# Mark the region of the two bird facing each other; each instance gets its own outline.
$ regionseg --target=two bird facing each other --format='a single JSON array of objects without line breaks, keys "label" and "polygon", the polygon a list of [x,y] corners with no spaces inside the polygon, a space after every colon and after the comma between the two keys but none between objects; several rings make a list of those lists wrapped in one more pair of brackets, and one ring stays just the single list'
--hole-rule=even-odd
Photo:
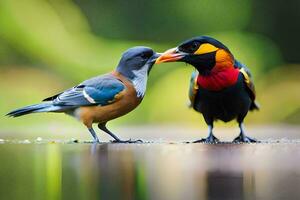
[{"label": "two bird facing each other", "polygon": [[205,121],[209,128],[209,133],[208,137],[194,142],[200,142],[215,143],[219,141],[213,134],[213,122],[218,119],[226,122],[236,119],[239,124],[240,130],[240,134],[233,142],[256,142],[256,140],[245,135],[243,121],[249,110],[259,109],[255,100],[255,91],[250,72],[246,67],[236,60],[228,48],[223,44],[215,39],[205,36],[201,36],[185,41],[177,47],[166,51],[161,55],[146,47],[135,47],[128,50],[124,53],[115,71],[110,73],[87,80],[76,86],[61,93],[45,99],[43,103],[29,106],[15,110],[6,115],[16,117],[31,113],[44,112],[62,112],[73,116],[82,121],[92,135],[95,142],[100,142],[92,126],[93,123],[98,123],[98,127],[103,131],[113,137],[115,142],[138,142],[129,140],[123,141],[107,129],[106,123],[111,120],[126,114],[136,108],[142,100],[145,94],[148,75],[154,63],[158,64],[165,62],[184,62],[190,64],[195,67],[197,71],[192,74],[189,96],[192,107],[203,115]]},{"label": "two bird facing each other", "polygon": [[243,122],[249,110],[254,110],[259,108],[255,100],[255,90],[249,69],[234,58],[234,56],[226,46],[217,40],[213,38],[205,36],[200,36],[188,40],[176,47],[168,50],[164,53],[156,60],[156,64],[167,62],[185,62],[195,67],[197,69],[192,74],[189,92],[191,107],[198,112],[202,113],[205,121],[208,126],[208,137],[194,142],[200,142],[215,143],[219,141],[213,134],[213,124],[215,120],[220,120],[227,122],[236,119],[239,125],[240,131],[239,136],[234,139],[234,142],[256,142],[258,141],[245,135]]},{"label": "two bird facing each other", "polygon": [[98,123],[99,128],[114,138],[114,142],[123,143],[128,143],[139,142],[140,140],[135,141],[129,140],[122,140],[106,128],[106,123],[111,120],[126,114],[136,108],[140,103],[145,95],[148,75],[156,59],[159,55],[150,48],[140,46],[142,47],[133,47],[124,52],[120,61],[115,70],[110,73],[95,77],[85,81],[74,87],[63,92],[47,98],[43,100],[43,103],[32,105],[15,110],[7,114],[9,116],[16,117],[32,113],[49,112],[60,112],[68,114],[77,118],[86,126],[93,137],[95,142],[100,142],[92,126],[93,123]]}]

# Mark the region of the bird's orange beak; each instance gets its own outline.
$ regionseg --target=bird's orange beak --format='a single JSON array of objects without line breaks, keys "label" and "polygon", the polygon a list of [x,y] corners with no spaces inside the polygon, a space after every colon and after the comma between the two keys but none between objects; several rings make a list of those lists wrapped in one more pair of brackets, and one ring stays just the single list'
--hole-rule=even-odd
[{"label": "bird's orange beak", "polygon": [[178,53],[177,48],[173,48],[168,50],[163,53],[162,54],[161,56],[157,58],[155,64],[158,64],[166,62],[172,62],[180,60],[184,55],[180,53]]}]

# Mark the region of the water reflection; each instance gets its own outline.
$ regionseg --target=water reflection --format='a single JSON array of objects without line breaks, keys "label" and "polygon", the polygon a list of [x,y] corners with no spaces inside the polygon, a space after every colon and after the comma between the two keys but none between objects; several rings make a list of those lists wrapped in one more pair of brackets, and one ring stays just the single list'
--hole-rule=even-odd
[{"label": "water reflection", "polygon": [[174,200],[179,199],[206,199],[210,200],[223,199],[231,200],[236,199],[300,199],[299,185],[300,181],[300,144],[294,144],[221,145],[187,144],[142,144],[138,145],[108,144],[95,145],[89,144],[2,144],[0,148],[0,199],[123,199],[127,200],[137,199],[141,200],[154,199]]}]

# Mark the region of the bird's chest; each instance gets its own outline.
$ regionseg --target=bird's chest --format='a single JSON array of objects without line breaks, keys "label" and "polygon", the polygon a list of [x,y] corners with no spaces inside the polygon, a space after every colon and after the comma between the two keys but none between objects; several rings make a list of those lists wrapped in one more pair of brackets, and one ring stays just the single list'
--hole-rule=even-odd
[{"label": "bird's chest", "polygon": [[132,88],[126,88],[121,95],[123,95],[122,99],[113,104],[111,104],[113,112],[114,110],[118,116],[121,116],[131,111],[137,107],[140,103],[142,100],[142,98],[137,97],[137,95],[136,91]]},{"label": "bird's chest", "polygon": [[127,88],[120,93],[119,92],[120,97],[119,99],[112,103],[104,106],[93,106],[81,108],[81,114],[82,118],[86,118],[94,123],[97,123],[106,122],[113,119],[117,118],[126,114],[134,109],[139,105],[142,100],[142,98],[137,97],[137,94],[135,89],[131,83],[127,81],[123,81],[126,87]]},{"label": "bird's chest", "polygon": [[104,121],[109,120],[122,116],[126,114],[134,109],[140,104],[141,100],[142,99],[138,98],[136,92],[130,88],[128,88],[124,90],[122,95],[123,95],[122,99],[112,104],[105,106],[97,112],[96,110],[95,115],[95,120],[98,121],[103,121],[103,118],[105,118]]},{"label": "bird's chest", "polygon": [[194,109],[204,114],[204,115],[208,115],[214,118],[223,120],[224,121],[229,121],[231,120],[241,113],[248,110],[250,103],[250,99],[245,88],[242,75],[240,74],[237,81],[232,85],[219,91],[215,91],[209,90],[200,86],[197,92],[194,104]]},{"label": "bird's chest", "polygon": [[213,72],[209,75],[207,76],[203,76],[199,75],[197,78],[197,84],[201,87],[208,90],[213,91],[220,91],[233,85],[237,82],[239,74],[239,70],[235,68],[228,68],[230,69],[223,70],[219,72]]}]

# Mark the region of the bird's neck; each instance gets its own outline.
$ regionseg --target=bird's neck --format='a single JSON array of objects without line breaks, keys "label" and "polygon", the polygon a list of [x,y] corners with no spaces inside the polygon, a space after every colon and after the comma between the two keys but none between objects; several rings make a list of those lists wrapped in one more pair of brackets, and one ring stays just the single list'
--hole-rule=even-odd
[{"label": "bird's neck", "polygon": [[136,91],[137,97],[139,98],[143,98],[145,94],[147,85],[148,75],[148,69],[145,67],[142,68],[137,70],[133,70],[129,72],[125,72],[120,71],[117,69],[116,71],[121,74],[132,83]]},{"label": "bird's neck", "polygon": [[148,71],[146,68],[145,70],[141,69],[140,70],[134,71],[133,72],[135,75],[136,76],[132,79],[131,80],[133,84],[135,89],[136,89],[137,97],[141,98],[144,97],[146,91],[148,76]]},{"label": "bird's neck", "polygon": [[209,90],[218,91],[228,87],[236,83],[238,79],[239,71],[234,65],[234,59],[233,55],[229,52],[222,49],[221,49],[216,52],[215,59],[215,65],[208,73],[202,74],[200,72],[197,81],[198,85],[201,87]]},{"label": "bird's neck", "polygon": [[219,91],[223,89],[233,85],[237,82],[239,73],[239,70],[233,67],[230,67],[226,68],[222,68],[214,69],[207,75],[203,75],[199,74],[197,80],[197,84],[201,87],[205,89],[215,91]]}]

